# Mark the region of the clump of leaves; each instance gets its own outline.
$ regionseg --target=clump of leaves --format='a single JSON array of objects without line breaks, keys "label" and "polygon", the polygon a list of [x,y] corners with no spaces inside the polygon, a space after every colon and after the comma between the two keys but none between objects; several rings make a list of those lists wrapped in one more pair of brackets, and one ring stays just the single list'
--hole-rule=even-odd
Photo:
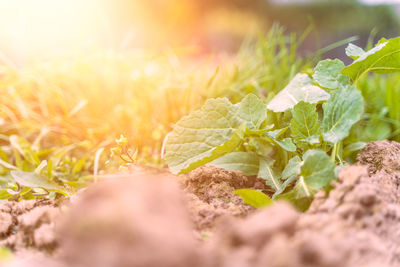
[{"label": "clump of leaves", "polygon": [[[269,188],[262,197],[258,191],[249,189],[236,191],[247,203],[257,207],[262,207],[278,199],[290,200],[300,210],[306,210],[312,201],[315,193],[322,189],[328,189],[330,183],[335,177],[335,164],[343,164],[343,140],[348,136],[352,126],[362,118],[364,112],[362,95],[356,86],[360,78],[368,72],[387,73],[400,70],[400,37],[390,40],[382,39],[376,46],[367,52],[351,43],[347,48],[345,53],[355,61],[347,67],[339,59],[319,61],[312,76],[305,74],[297,74],[288,85],[267,104],[253,94],[249,94],[239,103],[233,104],[226,98],[209,99],[202,107],[179,120],[165,142],[165,159],[171,171],[175,173],[186,173],[205,164],[210,164],[227,169],[241,171],[246,175],[255,175],[264,179]],[[361,147],[356,145],[352,149],[358,149]]]},{"label": "clump of leaves", "polygon": [[85,144],[72,145],[51,149],[40,149],[38,140],[33,144],[21,136],[16,135],[12,135],[6,138],[10,145],[0,147],[0,200],[15,200],[39,198],[45,197],[55,199],[64,197],[68,197],[81,188],[87,185],[90,177],[88,170],[91,165],[86,156],[80,159],[67,155],[71,151]]}]

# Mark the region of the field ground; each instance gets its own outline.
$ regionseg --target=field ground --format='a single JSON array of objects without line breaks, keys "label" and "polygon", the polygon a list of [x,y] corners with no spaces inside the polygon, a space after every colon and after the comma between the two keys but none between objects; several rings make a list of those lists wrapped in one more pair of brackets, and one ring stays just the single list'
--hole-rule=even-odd
[{"label": "field ground", "polygon": [[309,210],[301,215],[287,204],[279,203],[270,208],[258,211],[242,202],[234,193],[234,189],[245,187],[260,187],[256,179],[246,179],[242,174],[208,167],[193,172],[178,183],[171,174],[133,173],[100,183],[71,199],[72,204],[65,212],[63,205],[45,200],[31,200],[19,202],[8,202],[1,204],[1,244],[16,249],[15,259],[10,266],[114,266],[257,266],[398,266],[400,262],[397,225],[400,219],[400,207],[398,203],[398,181],[400,173],[400,143],[381,141],[370,144],[361,151],[357,158],[357,165],[349,166],[342,170],[333,190],[329,195],[319,194]]}]

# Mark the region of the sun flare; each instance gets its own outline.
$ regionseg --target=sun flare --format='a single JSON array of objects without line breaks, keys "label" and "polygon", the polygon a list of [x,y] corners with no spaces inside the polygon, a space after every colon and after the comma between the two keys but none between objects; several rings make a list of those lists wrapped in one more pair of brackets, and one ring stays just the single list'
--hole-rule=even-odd
[{"label": "sun flare", "polygon": [[70,0],[66,1],[60,0],[0,0],[0,23],[2,26],[0,30],[0,40],[3,53],[12,54],[13,58],[24,60],[28,57],[33,57],[38,54],[49,53],[53,54],[66,49],[72,49],[85,46],[98,40],[101,36],[100,32],[104,32],[107,27],[107,18],[104,11],[104,5],[99,5],[98,1],[90,0],[81,1],[79,0]]}]

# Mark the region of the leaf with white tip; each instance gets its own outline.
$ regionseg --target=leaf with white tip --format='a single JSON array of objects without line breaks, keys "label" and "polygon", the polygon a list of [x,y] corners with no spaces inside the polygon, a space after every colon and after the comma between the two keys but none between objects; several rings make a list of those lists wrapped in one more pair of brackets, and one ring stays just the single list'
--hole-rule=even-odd
[{"label": "leaf with white tip", "polygon": [[346,67],[342,70],[342,74],[344,74],[348,76],[356,83],[360,78],[362,76],[368,72],[385,73],[397,72],[400,71],[400,37],[387,40],[385,39],[380,40],[376,46],[370,50],[364,53],[358,53],[357,58],[352,64]]},{"label": "leaf with white tip", "polygon": [[345,51],[346,55],[351,58],[355,60],[364,54],[365,52],[362,48],[358,47],[358,46],[351,43],[346,47]]},{"label": "leaf with white tip", "polygon": [[309,103],[316,103],[328,100],[330,96],[327,92],[317,86],[313,85],[310,77],[306,74],[297,74],[284,89],[279,92],[269,103],[267,106],[268,109],[277,112],[283,112],[294,107],[298,102],[303,101]]}]

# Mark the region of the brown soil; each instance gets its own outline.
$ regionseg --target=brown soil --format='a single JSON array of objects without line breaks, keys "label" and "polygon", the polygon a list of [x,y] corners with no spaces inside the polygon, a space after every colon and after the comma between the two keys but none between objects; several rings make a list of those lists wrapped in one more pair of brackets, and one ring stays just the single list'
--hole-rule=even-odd
[{"label": "brown soil", "polygon": [[[400,266],[400,191],[400,144],[392,142],[383,141],[370,144],[362,150],[358,158],[360,165],[346,167],[340,174],[329,196],[319,193],[309,210],[304,214],[298,213],[286,203],[278,203],[267,209],[255,211],[242,203],[233,193],[236,188],[260,186],[254,178],[247,179],[238,173],[219,170],[211,167],[203,168],[184,177],[184,194],[174,178],[167,178],[163,175],[150,175],[138,174],[128,178],[115,179],[94,185],[81,195],[56,222],[56,239],[59,245],[52,257],[34,256],[28,259],[14,261],[10,266],[56,266],[60,267],[73,266],[98,267],[151,266],[255,267],[302,266],[306,267],[355,266]],[[17,239],[18,233],[24,233],[25,237],[14,243],[14,248],[23,247],[49,248],[53,251],[55,242],[52,238],[35,238],[35,233],[53,232],[47,226],[51,224],[53,213],[39,213],[42,208],[38,207],[22,213],[16,213],[17,208],[0,209],[2,218],[0,228],[3,241]],[[212,231],[213,235],[205,242],[199,239],[196,229]],[[25,216],[32,213],[45,218],[41,223],[28,219],[36,216]],[[50,246],[41,246],[40,240],[46,240],[45,244],[54,244]]]},{"label": "brown soil", "polygon": [[54,234],[54,223],[59,212],[59,210],[53,201],[47,200],[28,200],[30,201],[14,202],[2,202],[0,205],[0,246],[4,246],[19,252],[29,249],[34,249],[51,253],[56,246],[56,240]]},{"label": "brown soil", "polygon": [[400,162],[399,158],[400,152],[400,143],[392,141],[380,141],[378,142],[373,142],[369,144],[364,148],[361,151],[357,157],[357,160],[360,164],[367,165],[369,174],[374,174],[379,171],[383,169],[388,173],[400,172]]},{"label": "brown soil", "polygon": [[210,166],[204,166],[193,171],[186,176],[183,181],[184,190],[187,200],[191,217],[196,229],[202,232],[210,233],[215,225],[219,218],[228,215],[243,217],[255,209],[249,205],[245,205],[240,197],[234,194],[235,189],[253,187],[257,186],[261,188],[264,184],[252,177],[247,177],[239,172],[229,171]]}]

